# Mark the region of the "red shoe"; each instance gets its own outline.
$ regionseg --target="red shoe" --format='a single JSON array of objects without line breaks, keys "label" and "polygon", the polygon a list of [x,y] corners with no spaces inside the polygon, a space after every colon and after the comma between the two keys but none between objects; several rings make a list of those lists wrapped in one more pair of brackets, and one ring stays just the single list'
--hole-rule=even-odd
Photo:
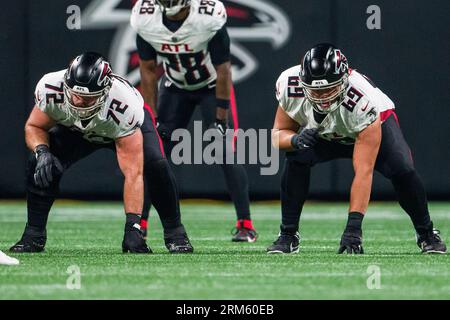
[{"label": "red shoe", "polygon": [[252,243],[256,241],[258,235],[252,224],[252,220],[247,220],[241,219],[237,221],[236,226],[233,230],[232,233],[233,234],[232,241],[234,242],[247,242]]}]

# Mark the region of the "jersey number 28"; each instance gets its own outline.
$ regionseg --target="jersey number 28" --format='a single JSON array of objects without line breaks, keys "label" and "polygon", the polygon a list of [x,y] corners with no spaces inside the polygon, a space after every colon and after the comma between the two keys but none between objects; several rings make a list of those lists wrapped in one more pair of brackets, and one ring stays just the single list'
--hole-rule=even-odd
[{"label": "jersey number 28", "polygon": [[205,56],[203,52],[196,52],[198,53],[171,54],[160,54],[168,59],[169,64],[166,63],[166,69],[170,79],[181,84],[183,84],[170,74],[170,69],[180,73],[184,73],[185,80],[188,85],[195,85],[207,80],[211,76],[206,66],[203,64]]}]

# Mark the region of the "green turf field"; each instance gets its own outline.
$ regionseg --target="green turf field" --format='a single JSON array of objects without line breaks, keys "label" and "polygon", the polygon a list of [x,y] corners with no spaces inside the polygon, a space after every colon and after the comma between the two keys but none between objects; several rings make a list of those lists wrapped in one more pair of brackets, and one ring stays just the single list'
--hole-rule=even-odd
[{"label": "green turf field", "polygon": [[[254,244],[235,244],[230,241],[230,231],[235,221],[231,204],[216,202],[186,202],[182,204],[183,219],[195,249],[193,255],[169,255],[163,245],[162,232],[158,218],[154,216],[150,222],[149,244],[156,254],[150,255],[138,255],[122,254],[120,249],[124,220],[120,203],[61,202],[54,206],[49,220],[46,252],[38,254],[14,255],[22,261],[19,267],[0,266],[0,299],[423,299],[450,299],[450,255],[428,256],[420,255],[414,240],[414,233],[409,219],[395,203],[372,203],[363,225],[366,255],[360,256],[343,256],[335,254],[346,220],[346,203],[307,203],[302,217],[301,230],[302,240],[300,253],[296,255],[266,255],[265,249],[277,236],[280,212],[279,203],[261,202],[252,205],[255,225],[261,237]],[[26,218],[24,202],[0,202],[0,249],[6,251],[21,235]],[[430,203],[434,223],[441,231],[446,242],[450,244],[450,203]],[[68,266],[79,266],[81,273],[81,289],[69,290],[66,286]],[[367,289],[368,269],[372,264],[379,267],[381,278],[381,289]]]}]

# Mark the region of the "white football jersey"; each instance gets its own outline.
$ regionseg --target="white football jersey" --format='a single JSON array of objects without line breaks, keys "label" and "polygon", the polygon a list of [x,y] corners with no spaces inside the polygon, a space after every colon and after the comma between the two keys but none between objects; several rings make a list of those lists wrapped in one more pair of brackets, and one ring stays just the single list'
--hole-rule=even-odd
[{"label": "white football jersey", "polygon": [[120,138],[131,134],[142,125],[144,118],[144,101],[142,96],[137,90],[120,78],[113,77],[112,85],[103,108],[98,114],[84,125],[77,117],[73,116],[68,107],[64,102],[66,98],[63,91],[64,76],[66,69],[60,71],[49,73],[43,76],[36,86],[35,95],[35,103],[38,108],[59,124],[82,133],[84,139],[94,143],[108,143]]},{"label": "white football jersey", "polygon": [[320,123],[315,120],[314,113],[313,104],[305,97],[302,85],[299,77],[301,66],[297,65],[283,72],[278,79],[276,85],[276,97],[279,102],[280,107],[294,120],[300,125],[300,130],[304,128],[319,128],[319,136],[327,140],[333,140],[345,144],[349,144],[353,143],[358,133],[375,121],[381,112],[395,108],[394,104],[388,96],[384,94],[381,90],[375,87],[361,74],[355,70],[351,70],[348,79],[348,84],[345,91],[343,101],[337,109],[327,114],[325,118]]},{"label": "white football jersey", "polygon": [[139,0],[133,8],[130,21],[132,28],[146,41],[154,48],[162,62],[167,76],[177,87],[188,90],[197,90],[216,80],[217,75],[208,50],[208,43],[225,24],[227,19],[226,11],[222,2],[214,0],[192,0],[188,17],[176,32],[171,32],[163,23],[163,12],[158,4],[157,6],[154,0]]}]

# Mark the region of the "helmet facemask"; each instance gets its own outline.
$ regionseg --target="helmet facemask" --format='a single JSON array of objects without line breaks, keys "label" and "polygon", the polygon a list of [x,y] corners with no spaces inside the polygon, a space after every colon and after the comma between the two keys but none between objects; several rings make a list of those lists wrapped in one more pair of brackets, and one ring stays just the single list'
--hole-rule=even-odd
[{"label": "helmet facemask", "polygon": [[316,80],[312,81],[312,84],[309,84],[302,82],[303,87],[306,98],[313,104],[313,107],[318,113],[325,114],[329,113],[337,109],[343,100],[348,80],[348,76],[346,73],[342,78],[334,82],[328,84],[326,80]]},{"label": "helmet facemask", "polygon": [[[70,112],[73,116],[82,120],[87,120],[91,119],[97,115],[103,108],[105,104],[106,99],[108,95],[110,87],[108,86],[101,90],[96,92],[88,92],[88,88],[76,86],[74,88],[70,88],[65,82],[64,84],[65,103]],[[76,96],[79,98],[87,100],[89,102],[87,106],[76,105],[73,100],[74,96]]]},{"label": "helmet facemask", "polygon": [[167,16],[174,16],[179,13],[182,9],[190,5],[190,0],[156,0],[157,4],[162,8]]}]

